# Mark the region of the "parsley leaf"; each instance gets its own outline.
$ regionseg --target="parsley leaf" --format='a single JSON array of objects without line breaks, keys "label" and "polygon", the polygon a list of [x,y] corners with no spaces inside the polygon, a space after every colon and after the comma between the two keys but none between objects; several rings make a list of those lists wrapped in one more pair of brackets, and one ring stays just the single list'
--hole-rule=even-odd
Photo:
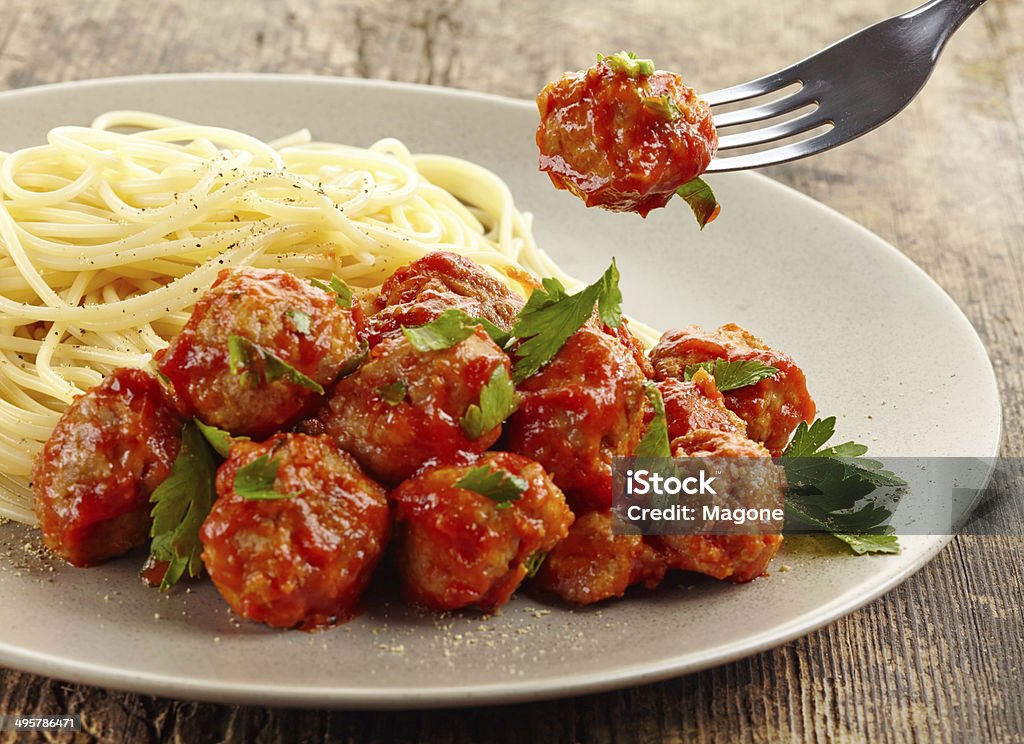
[{"label": "parsley leaf", "polygon": [[332,293],[336,295],[336,302],[339,307],[344,308],[352,308],[353,297],[351,289],[340,279],[335,275],[332,274],[329,284],[319,279],[315,278],[310,279],[310,283],[315,287],[328,293]]},{"label": "parsley leaf", "polygon": [[377,388],[377,393],[388,405],[393,407],[398,405],[405,400],[408,388],[405,382],[400,379],[394,382]]},{"label": "parsley leaf", "polygon": [[228,336],[229,366],[232,373],[241,376],[242,386],[256,387],[266,382],[272,382],[278,379],[283,379],[321,394],[325,392],[323,387],[317,382],[299,371],[268,350],[244,337],[232,334]]},{"label": "parsley leaf", "polygon": [[519,407],[519,398],[503,363],[495,368],[489,380],[481,390],[479,405],[470,405],[460,420],[460,424],[467,437],[474,441],[498,426]]},{"label": "parsley leaf", "polygon": [[198,419],[194,419],[194,422],[205,439],[222,458],[227,458],[232,445],[237,441],[250,441],[249,437],[242,436],[236,437],[232,435],[228,432],[217,427],[208,425]]},{"label": "parsley leaf", "polygon": [[531,578],[535,577],[545,560],[548,554],[547,552],[540,552],[538,551],[529,556],[524,562],[524,566],[526,569],[526,577]]},{"label": "parsley leaf", "polygon": [[716,359],[711,361],[699,363],[687,366],[684,371],[684,379],[688,382],[699,369],[705,369],[715,380],[716,386],[721,393],[755,384],[761,380],[774,376],[779,371],[776,367],[764,364],[755,360],[728,361],[723,359]]},{"label": "parsley leaf", "polygon": [[484,318],[470,316],[459,308],[449,308],[432,321],[417,327],[403,327],[403,333],[416,349],[423,352],[446,349],[475,333],[477,326],[482,326],[485,331],[498,346],[504,349],[513,335]]},{"label": "parsley leaf", "polygon": [[855,554],[860,555],[871,553],[881,553],[898,554],[900,550],[898,538],[895,534],[891,534],[891,527],[890,532],[883,534],[854,534],[834,533],[834,537],[846,543]]},{"label": "parsley leaf", "polygon": [[809,427],[806,422],[801,421],[798,425],[791,440],[783,453],[784,457],[813,457],[835,433],[836,416],[823,419],[817,419]]},{"label": "parsley leaf", "polygon": [[460,309],[454,308],[448,308],[432,321],[417,327],[402,327],[402,332],[416,350],[423,352],[434,351],[447,349],[474,334],[480,322],[472,318]]},{"label": "parsley leaf", "polygon": [[309,334],[311,323],[311,318],[309,314],[299,309],[288,309],[285,314],[292,322],[297,332],[303,334]]},{"label": "parsley leaf", "polygon": [[472,491],[495,501],[500,509],[510,508],[514,502],[520,499],[529,486],[526,480],[501,470],[492,470],[487,464],[473,469],[453,484],[455,487]]},{"label": "parsley leaf", "polygon": [[652,59],[640,59],[635,53],[628,51],[621,51],[608,56],[597,54],[598,63],[604,61],[614,70],[621,72],[632,78],[642,75],[651,75],[654,71],[654,65]]},{"label": "parsley leaf", "polygon": [[652,457],[667,458],[671,456],[667,425],[666,413],[663,399],[659,389],[653,382],[647,381],[645,385],[645,393],[654,410],[654,416],[641,440],[633,452],[633,457]]},{"label": "parsley leaf", "polygon": [[785,469],[789,488],[785,503],[787,520],[794,520],[818,531],[823,531],[844,542],[856,553],[898,553],[900,548],[892,527],[886,523],[893,511],[881,498],[895,499],[907,485],[906,481],[884,467],[883,463],[862,457],[867,451],[867,446],[852,442],[826,447],[835,430],[835,417],[815,420],[809,427],[804,421],[800,423],[789,445],[777,462]]},{"label": "parsley leaf", "polygon": [[492,341],[501,348],[505,349],[508,345],[512,337],[511,333],[501,328],[484,318],[472,317],[471,321],[482,326],[487,334],[491,337]]},{"label": "parsley leaf", "polygon": [[369,354],[369,343],[364,339],[359,341],[356,351],[344,362],[337,375],[340,378],[348,375],[356,371],[366,360]]},{"label": "parsley leaf", "polygon": [[160,591],[167,591],[187,572],[193,579],[202,573],[200,527],[208,514],[215,498],[214,480],[216,469],[212,452],[197,426],[191,421],[183,426],[181,446],[169,475],[150,495],[152,523],[150,530],[151,541],[150,552],[155,559],[168,564],[160,586]]},{"label": "parsley leaf", "polygon": [[698,177],[684,184],[676,189],[676,193],[689,205],[701,230],[709,223],[715,220],[719,215],[721,208],[710,186],[702,179]]},{"label": "parsley leaf", "polygon": [[[810,501],[791,493],[786,497],[785,514],[787,522],[798,521],[818,532],[824,532],[845,543],[856,554],[861,555],[869,553],[888,553],[895,554],[900,552],[898,537],[894,534],[891,526],[882,524],[891,514],[890,510],[870,504],[857,511],[834,516],[823,512]],[[874,531],[856,531],[861,529]]]},{"label": "parsley leaf", "polygon": [[[807,459],[818,458],[830,460],[842,465],[847,476],[855,476],[877,488],[899,488],[908,485],[904,480],[890,471],[884,469],[883,463],[862,457],[868,450],[867,446],[850,441],[827,448],[823,445],[834,435],[836,417],[830,417],[824,420],[818,419],[809,427],[804,421],[799,424],[790,443],[784,452],[783,457]],[[809,460],[793,470],[796,475],[806,474],[807,478],[820,477],[822,464],[814,460]]]},{"label": "parsley leaf", "polygon": [[275,490],[274,486],[278,470],[281,463],[280,459],[272,459],[267,455],[262,455],[249,463],[239,468],[236,472],[233,484],[235,492],[240,496],[248,500],[274,500],[293,497],[297,493],[282,493]]},{"label": "parsley leaf", "polygon": [[515,350],[514,379],[518,382],[528,378],[555,356],[565,343],[591,317],[596,303],[600,320],[608,326],[617,327],[621,324],[621,310],[622,294],[618,287],[619,273],[614,259],[610,266],[599,280],[573,295],[569,295],[560,281],[554,278],[542,279],[542,288],[535,289],[519,314],[511,332],[514,337],[524,340]]}]

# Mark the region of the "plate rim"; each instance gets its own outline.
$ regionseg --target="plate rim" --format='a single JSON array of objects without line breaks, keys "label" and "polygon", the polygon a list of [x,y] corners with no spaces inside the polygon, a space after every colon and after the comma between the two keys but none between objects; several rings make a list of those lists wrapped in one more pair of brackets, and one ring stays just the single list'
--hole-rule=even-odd
[{"label": "plate rim", "polygon": [[[602,672],[571,673],[537,681],[502,680],[494,684],[439,688],[393,687],[309,687],[231,682],[224,686],[214,680],[141,672],[73,660],[55,654],[27,652],[0,639],[0,665],[54,678],[130,692],[228,704],[270,704],[291,708],[406,709],[438,709],[488,705],[508,705],[595,693],[655,682],[723,665],[772,649],[837,621],[895,588],[922,568],[953,540],[954,535],[920,536],[926,547],[900,570],[866,592],[854,588],[790,622],[701,653],[696,659],[688,652],[685,663],[677,656]],[[58,95],[66,89],[199,80],[213,83],[258,84],[270,81],[370,89],[386,89],[460,98],[530,109],[533,101],[491,93],[434,85],[367,78],[306,74],[231,72],[194,72],[129,75],[72,80],[0,91],[0,100],[16,100],[39,95]],[[730,177],[756,179],[762,189],[774,190],[813,209],[822,210],[896,258],[909,271],[918,275],[939,301],[947,305],[983,354],[988,387],[993,391],[996,410],[995,439],[990,456],[997,456],[1003,441],[1003,415],[1002,396],[988,349],[964,312],[940,284],[899,249],[864,226],[830,206],[761,173],[747,171]]]}]

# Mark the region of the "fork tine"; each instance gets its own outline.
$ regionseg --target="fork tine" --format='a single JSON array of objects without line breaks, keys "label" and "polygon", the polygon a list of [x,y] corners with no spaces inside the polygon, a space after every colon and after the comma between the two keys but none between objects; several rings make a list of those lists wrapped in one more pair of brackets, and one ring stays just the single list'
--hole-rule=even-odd
[{"label": "fork tine", "polygon": [[845,133],[836,127],[828,131],[807,139],[760,152],[724,158],[715,158],[705,171],[709,173],[726,172],[756,168],[784,163],[818,153],[833,148],[850,140],[849,133]]},{"label": "fork tine", "polygon": [[727,135],[719,139],[719,151],[744,147],[776,141],[817,127],[831,121],[828,117],[821,115],[820,108],[801,116],[775,125],[737,134]]},{"label": "fork tine", "polygon": [[806,85],[798,91],[789,96],[766,104],[713,115],[713,121],[717,129],[760,121],[793,111],[811,103],[818,103],[817,95],[813,94]]},{"label": "fork tine", "polygon": [[700,95],[711,106],[737,102],[766,94],[785,87],[795,82],[801,82],[799,78],[794,72],[793,66],[748,82]]}]

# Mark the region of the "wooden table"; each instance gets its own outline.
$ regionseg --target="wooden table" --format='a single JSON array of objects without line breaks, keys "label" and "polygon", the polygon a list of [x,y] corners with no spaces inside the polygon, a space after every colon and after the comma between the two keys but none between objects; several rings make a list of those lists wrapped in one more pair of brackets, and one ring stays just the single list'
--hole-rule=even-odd
[{"label": "wooden table", "polygon": [[[84,741],[549,741],[1024,741],[1024,550],[1018,537],[958,537],[940,556],[897,590],[816,633],[740,662],[663,683],[606,694],[531,705],[444,712],[379,713],[272,710],[175,701],[107,691],[0,669],[0,713],[77,712],[85,719]],[[6,0],[0,4],[0,89],[123,74],[193,71],[264,71],[376,77],[459,87],[531,98],[546,80],[590,63],[596,50],[633,49],[682,74],[699,89],[709,90],[766,74],[874,21],[907,9],[912,0],[722,2],[542,0],[505,1],[399,0],[244,2],[49,2]],[[990,350],[1005,405],[1004,455],[1024,456],[1021,322],[1024,317],[1024,44],[1024,1],[991,0],[955,35],[928,87],[896,122],[837,151],[768,171],[771,175],[852,217],[895,245],[936,279],[966,312]]]}]

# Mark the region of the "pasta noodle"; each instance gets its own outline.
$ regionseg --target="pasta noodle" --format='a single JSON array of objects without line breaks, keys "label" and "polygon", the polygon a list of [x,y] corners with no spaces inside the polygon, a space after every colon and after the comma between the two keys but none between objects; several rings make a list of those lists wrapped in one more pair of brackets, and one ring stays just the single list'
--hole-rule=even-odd
[{"label": "pasta noodle", "polygon": [[[32,462],[67,404],[119,366],[152,367],[153,356],[187,321],[191,305],[224,267],[248,265],[283,269],[304,277],[337,275],[357,290],[373,291],[397,268],[437,249],[456,251],[483,265],[524,296],[529,289],[519,281],[523,269],[540,276],[556,276],[571,290],[579,287],[533,241],[529,215],[518,212],[506,183],[482,166],[444,155],[413,155],[398,139],[382,139],[367,149],[314,141],[306,130],[266,143],[236,130],[194,124],[143,112],[117,111],[99,116],[90,127],[63,126],[50,131],[45,145],[0,154],[0,516],[34,523],[28,479]],[[651,332],[635,323],[634,330],[649,344]]]}]

